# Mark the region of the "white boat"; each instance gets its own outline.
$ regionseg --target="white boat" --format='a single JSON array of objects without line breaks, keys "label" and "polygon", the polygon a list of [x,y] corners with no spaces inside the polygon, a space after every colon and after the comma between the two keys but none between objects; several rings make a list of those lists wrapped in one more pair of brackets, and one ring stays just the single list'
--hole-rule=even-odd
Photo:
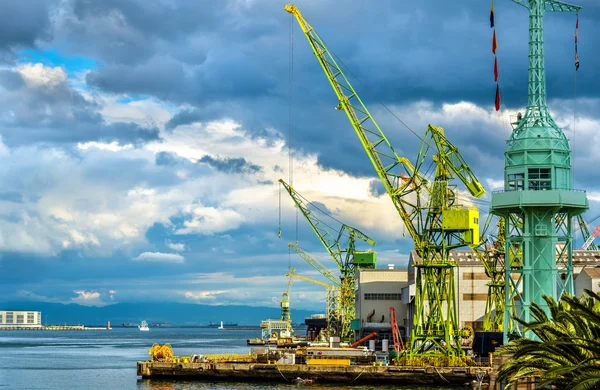
[{"label": "white boat", "polygon": [[149,328],[147,323],[144,319],[141,323],[141,325],[138,325],[139,330],[142,331],[149,331]]},{"label": "white boat", "polygon": [[220,323],[220,326],[217,328],[222,330],[223,328],[224,330],[223,322],[222,320]]}]

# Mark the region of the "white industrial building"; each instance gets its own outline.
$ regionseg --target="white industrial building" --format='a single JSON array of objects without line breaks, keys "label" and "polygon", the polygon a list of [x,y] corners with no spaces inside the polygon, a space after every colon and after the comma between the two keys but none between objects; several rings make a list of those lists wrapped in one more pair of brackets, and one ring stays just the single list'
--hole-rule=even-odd
[{"label": "white industrial building", "polygon": [[37,311],[0,311],[0,329],[4,328],[8,328],[37,329],[41,329],[42,327],[41,321],[42,317],[41,312]]},{"label": "white industrial building", "polygon": [[587,289],[595,293],[600,293],[600,268],[584,268],[577,277],[575,281],[575,291],[576,295],[581,296],[586,288]]},{"label": "white industrial building", "polygon": [[391,340],[392,327],[391,322],[390,307],[394,307],[397,324],[403,337],[405,336],[404,331],[408,320],[407,315],[408,305],[403,304],[402,290],[409,285],[408,273],[407,269],[395,269],[393,265],[389,265],[387,269],[358,269],[356,277],[356,320],[352,323],[358,339],[374,331],[378,332],[379,340],[387,339]]},{"label": "white industrial building", "polygon": [[[388,338],[387,332],[391,333],[391,325],[389,317],[389,307],[394,306],[396,313],[396,319],[403,337],[408,336],[412,327],[413,307],[415,288],[415,273],[412,264],[418,259],[415,250],[410,253],[408,269],[362,269],[357,271],[356,282],[356,319],[353,324],[357,339],[375,330],[382,333],[379,340]],[[485,273],[484,267],[471,250],[455,250],[450,252],[450,258],[459,265],[454,267],[459,327],[470,326],[476,331],[482,330],[487,298],[489,279]],[[600,251],[573,250],[574,290],[577,296],[582,294],[584,288],[600,293]]]}]

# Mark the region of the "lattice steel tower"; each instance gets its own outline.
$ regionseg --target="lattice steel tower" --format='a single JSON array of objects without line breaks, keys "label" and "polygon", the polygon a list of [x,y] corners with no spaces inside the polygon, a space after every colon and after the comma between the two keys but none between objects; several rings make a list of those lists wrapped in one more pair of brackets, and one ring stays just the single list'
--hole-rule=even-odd
[{"label": "lattice steel tower", "polygon": [[534,302],[547,309],[542,294],[558,298],[563,292],[573,293],[572,248],[572,218],[584,212],[588,207],[586,192],[572,189],[571,155],[568,139],[551,117],[546,102],[546,87],[544,61],[543,28],[543,17],[545,11],[564,12],[577,12],[580,7],[552,0],[511,0],[529,9],[528,104],[524,116],[519,113],[506,147],[505,158],[505,189],[492,195],[492,213],[505,217],[506,257],[506,295],[504,325],[504,338],[507,343],[509,328],[521,332],[514,324],[509,324],[513,313],[525,320],[531,320],[530,305]]}]

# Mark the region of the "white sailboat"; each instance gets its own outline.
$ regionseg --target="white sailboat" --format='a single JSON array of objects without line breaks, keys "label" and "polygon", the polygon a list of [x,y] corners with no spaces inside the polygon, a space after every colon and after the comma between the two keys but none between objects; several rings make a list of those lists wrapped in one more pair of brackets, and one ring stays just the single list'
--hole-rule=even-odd
[{"label": "white sailboat", "polygon": [[142,320],[141,325],[138,325],[139,330],[142,331],[149,331],[149,328],[147,322],[144,320]]},{"label": "white sailboat", "polygon": [[224,330],[223,322],[222,320],[220,323],[220,326],[217,328],[222,330],[223,328]]}]

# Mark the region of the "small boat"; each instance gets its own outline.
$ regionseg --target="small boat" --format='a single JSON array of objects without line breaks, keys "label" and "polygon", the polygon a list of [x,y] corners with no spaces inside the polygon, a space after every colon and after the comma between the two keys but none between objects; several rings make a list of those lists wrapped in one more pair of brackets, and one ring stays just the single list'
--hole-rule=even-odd
[{"label": "small boat", "polygon": [[222,320],[220,323],[220,327],[219,325],[218,329],[224,329],[223,322]]},{"label": "small boat", "polygon": [[138,325],[139,330],[142,331],[149,331],[149,328],[147,322],[144,320],[142,320],[141,325]]}]

